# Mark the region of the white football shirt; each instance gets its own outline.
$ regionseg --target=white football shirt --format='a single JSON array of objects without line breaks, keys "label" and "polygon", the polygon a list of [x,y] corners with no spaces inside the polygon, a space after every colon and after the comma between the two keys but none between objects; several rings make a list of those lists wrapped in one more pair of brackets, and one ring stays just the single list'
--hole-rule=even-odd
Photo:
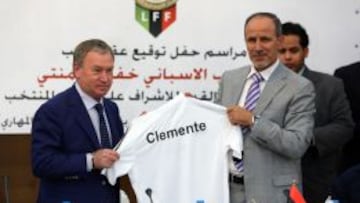
[{"label": "white football shirt", "polygon": [[117,178],[127,173],[136,194],[139,203],[195,203],[199,202],[208,203],[229,203],[228,178],[228,154],[230,149],[240,154],[242,147],[242,140],[240,128],[231,124],[228,120],[225,107],[209,102],[187,97],[181,94],[159,108],[144,115],[134,119],[128,132],[117,151],[120,155],[120,159],[112,167],[103,171],[110,183],[114,184]]}]

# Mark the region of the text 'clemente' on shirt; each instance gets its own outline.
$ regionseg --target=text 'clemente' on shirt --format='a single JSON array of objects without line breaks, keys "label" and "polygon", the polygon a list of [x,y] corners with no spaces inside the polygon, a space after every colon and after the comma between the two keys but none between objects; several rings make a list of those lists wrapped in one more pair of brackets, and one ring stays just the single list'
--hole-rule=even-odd
[{"label": "text 'clemente' on shirt", "polygon": [[175,138],[188,134],[196,133],[207,130],[206,129],[206,124],[202,122],[198,123],[196,121],[192,124],[177,128],[178,129],[171,129],[164,132],[157,132],[159,131],[150,132],[147,134],[146,139],[149,144],[156,142],[164,141],[165,140]]}]

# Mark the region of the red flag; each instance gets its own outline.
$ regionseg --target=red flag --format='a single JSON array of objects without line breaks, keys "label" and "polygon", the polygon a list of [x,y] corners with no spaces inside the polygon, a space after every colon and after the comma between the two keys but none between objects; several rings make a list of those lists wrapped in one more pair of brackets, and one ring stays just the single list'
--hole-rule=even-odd
[{"label": "red flag", "polygon": [[292,184],[292,185],[290,189],[289,195],[291,200],[295,203],[306,203],[306,202],[302,194],[297,187],[296,184]]}]

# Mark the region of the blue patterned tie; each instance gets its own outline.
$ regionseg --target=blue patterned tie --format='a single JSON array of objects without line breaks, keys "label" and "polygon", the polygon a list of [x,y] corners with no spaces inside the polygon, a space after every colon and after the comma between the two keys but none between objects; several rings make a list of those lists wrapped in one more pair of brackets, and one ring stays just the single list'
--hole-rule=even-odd
[{"label": "blue patterned tie", "polygon": [[103,105],[99,103],[98,102],[95,106],[96,111],[97,110],[99,117],[99,122],[100,140],[102,148],[111,148],[110,140],[109,135],[106,124],[104,116]]},{"label": "blue patterned tie", "polygon": [[263,79],[260,73],[256,72],[251,77],[253,81],[253,82],[249,88],[246,98],[244,108],[249,111],[253,111],[255,109],[256,103],[258,100],[260,96],[260,82],[264,80]]},{"label": "blue patterned tie", "polygon": [[[244,108],[247,110],[252,112],[255,109],[256,103],[260,97],[260,91],[261,93],[260,85],[261,81],[263,81],[264,80],[261,75],[261,74],[257,72],[253,74],[252,75],[251,77],[253,81],[248,90],[245,100]],[[242,160],[235,157],[233,157],[233,160],[236,168],[239,172],[243,172],[243,162]],[[250,130],[251,129],[247,127],[243,127],[242,130],[243,135],[246,135]]]}]

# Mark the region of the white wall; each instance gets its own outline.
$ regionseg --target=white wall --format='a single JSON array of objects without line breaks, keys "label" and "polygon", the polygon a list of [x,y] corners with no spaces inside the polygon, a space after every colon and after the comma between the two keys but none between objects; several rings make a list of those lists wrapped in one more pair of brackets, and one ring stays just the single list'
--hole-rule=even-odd
[{"label": "white wall", "polygon": [[[115,100],[119,105],[123,119],[129,121],[142,112],[151,110],[165,102],[180,91],[187,91],[204,98],[212,100],[217,88],[217,80],[212,76],[220,76],[224,70],[231,69],[247,64],[249,60],[243,57],[234,57],[245,49],[243,37],[243,26],[245,18],[254,12],[261,11],[275,12],[283,22],[288,21],[300,22],[307,30],[310,36],[310,55],[307,62],[312,69],[332,74],[335,68],[360,60],[360,0],[275,0],[271,1],[259,0],[195,0],[180,0],[177,4],[177,20],[156,39],[135,21],[135,0],[107,0],[99,1],[77,0],[57,0],[53,1],[43,0],[8,0],[0,5],[0,65],[2,72],[0,76],[0,133],[30,133],[31,119],[35,111],[46,99],[70,86],[74,82],[67,77],[71,70],[71,56],[61,53],[71,51],[80,41],[90,38],[102,38],[119,51],[125,49],[128,56],[117,56],[115,74],[122,72],[126,75],[136,73],[137,77],[129,79],[115,79],[109,97],[116,98],[121,94],[122,100]],[[149,52],[150,45],[164,55],[156,59],[154,54],[140,61],[133,60],[134,49]],[[170,58],[176,54],[176,48],[180,50],[197,51],[198,55],[184,57]],[[192,78],[164,78],[164,68],[168,75],[192,74]],[[217,53],[224,50],[224,56],[209,56],[210,51]],[[161,76],[162,77],[146,85],[150,77]],[[196,80],[194,69],[202,71]]]}]

